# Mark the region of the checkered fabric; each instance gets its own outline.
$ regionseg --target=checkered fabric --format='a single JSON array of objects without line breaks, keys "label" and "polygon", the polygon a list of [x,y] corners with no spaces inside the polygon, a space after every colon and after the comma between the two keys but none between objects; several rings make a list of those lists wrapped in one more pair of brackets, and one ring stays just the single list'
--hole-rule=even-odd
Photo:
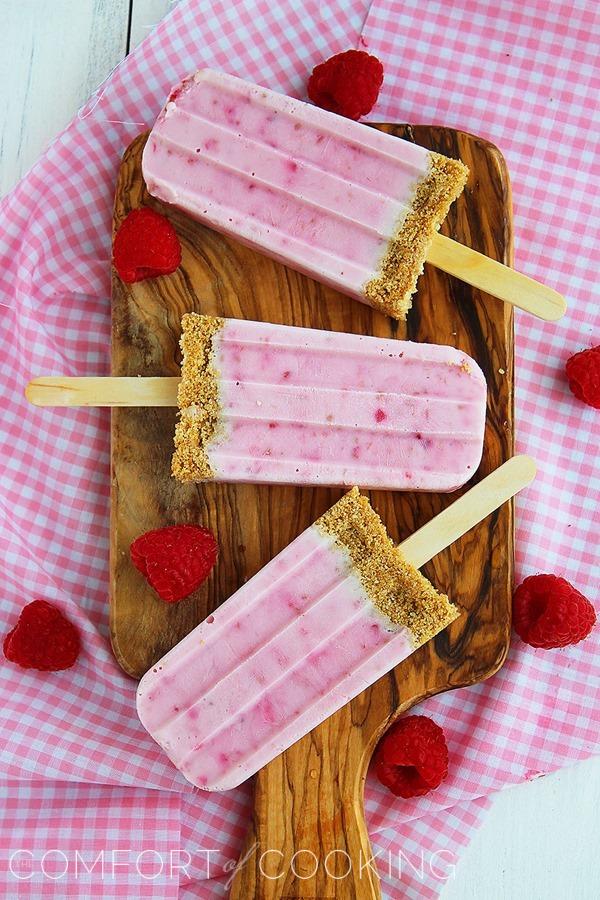
[{"label": "checkered fabric", "polygon": [[39,897],[63,900],[67,897],[108,898],[138,897],[150,900],[177,900],[187,858],[181,851],[180,828],[180,798],[176,793],[57,781],[1,782],[3,801],[0,807],[0,864],[2,868],[2,896],[9,899]]},{"label": "checkered fabric", "polygon": [[[481,134],[502,148],[512,176],[517,267],[565,292],[571,306],[566,319],[547,325],[520,313],[516,317],[518,448],[536,457],[540,475],[518,502],[517,578],[542,570],[563,574],[594,601],[598,584],[598,413],[572,398],[562,371],[569,354],[600,342],[597,298],[599,228],[595,207],[600,178],[597,119],[600,90],[600,6],[594,1],[426,0],[416,5],[393,0],[320,2],[295,0],[189,0],[181,2],[99,89],[18,186],[0,204],[0,364],[1,370],[0,571],[3,577],[2,618],[8,631],[25,602],[39,596],[58,604],[81,629],[85,651],[73,671],[49,674],[23,671],[0,658],[0,767],[1,777],[0,889],[6,897],[222,897],[250,812],[250,786],[222,794],[201,794],[187,785],[136,721],[133,682],[121,673],[111,656],[107,635],[108,486],[108,414],[101,410],[35,410],[22,397],[26,382],[36,374],[106,374],[109,366],[110,221],[114,183],[122,150],[139,131],[150,126],[173,82],[201,65],[217,67],[301,97],[310,68],[329,54],[355,46],[374,52],[385,64],[385,82],[372,120],[436,122]],[[535,651],[516,640],[506,665],[490,682],[430,699],[421,709],[445,727],[451,754],[450,777],[434,794],[409,802],[395,800],[370,777],[366,792],[367,816],[387,897],[435,897],[453,873],[460,852],[483,815],[491,792],[598,752],[600,740],[600,657],[597,632],[583,644],[560,652]],[[73,869],[78,849],[89,867],[100,851],[128,850],[127,864],[111,880]],[[187,850],[191,859],[185,869],[158,872],[160,855]],[[147,851],[138,871],[133,857]]]}]

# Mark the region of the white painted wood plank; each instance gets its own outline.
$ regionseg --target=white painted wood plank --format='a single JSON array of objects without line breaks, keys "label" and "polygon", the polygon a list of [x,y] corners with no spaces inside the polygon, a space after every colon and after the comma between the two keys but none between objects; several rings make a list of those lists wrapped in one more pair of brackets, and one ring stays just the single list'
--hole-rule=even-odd
[{"label": "white painted wood plank", "polygon": [[0,106],[0,195],[6,193],[35,161],[48,144],[62,129],[94,90],[125,55],[129,15],[129,0],[20,0],[16,2],[0,0],[0,83],[2,87],[2,102]]},{"label": "white painted wood plank", "polygon": [[178,0],[132,0],[131,30],[129,48],[133,49],[147,36],[154,26],[167,12],[171,10]]},{"label": "white painted wood plank", "polygon": [[457,866],[455,877],[448,881],[442,892],[441,900],[571,900],[596,900],[600,895],[600,856],[597,850],[597,838],[600,821],[600,758],[594,758],[575,766],[498,793],[484,823]]}]

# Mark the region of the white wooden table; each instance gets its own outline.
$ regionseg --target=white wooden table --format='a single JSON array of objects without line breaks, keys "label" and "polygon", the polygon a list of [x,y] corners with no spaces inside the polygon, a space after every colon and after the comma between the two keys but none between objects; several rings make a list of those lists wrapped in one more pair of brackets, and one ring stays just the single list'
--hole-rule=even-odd
[{"label": "white wooden table", "polygon": [[[4,195],[30,167],[50,140],[63,128],[97,86],[128,51],[136,46],[173,3],[165,0],[0,0],[0,83],[3,92],[0,107],[0,196]],[[443,900],[596,900],[600,895],[600,855],[597,851],[600,799],[600,757],[572,768],[505,791],[496,796],[492,809],[443,891]]]}]

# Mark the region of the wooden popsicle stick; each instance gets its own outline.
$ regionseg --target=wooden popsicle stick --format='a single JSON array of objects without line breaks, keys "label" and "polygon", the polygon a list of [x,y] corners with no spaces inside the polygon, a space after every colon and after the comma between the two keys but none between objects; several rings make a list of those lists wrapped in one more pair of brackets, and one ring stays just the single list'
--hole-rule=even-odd
[{"label": "wooden popsicle stick", "polygon": [[25,394],[30,403],[38,406],[145,407],[177,407],[177,389],[180,379],[176,377],[79,377],[43,376],[30,381],[26,388]]},{"label": "wooden popsicle stick", "polygon": [[402,542],[400,549],[408,561],[418,569],[481,521],[531,482],[536,474],[536,463],[530,456],[520,455],[511,458],[473,487],[457,500]]},{"label": "wooden popsicle stick", "polygon": [[436,233],[427,253],[427,261],[449,274],[457,277],[474,287],[545,320],[552,321],[560,319],[566,311],[566,303],[564,297],[554,290],[478,252],[443,235]]}]

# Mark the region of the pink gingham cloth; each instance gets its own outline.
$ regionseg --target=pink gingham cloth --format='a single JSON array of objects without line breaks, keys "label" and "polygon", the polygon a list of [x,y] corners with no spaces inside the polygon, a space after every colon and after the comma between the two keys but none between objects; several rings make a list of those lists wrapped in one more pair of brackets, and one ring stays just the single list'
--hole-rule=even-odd
[{"label": "pink gingham cloth", "polygon": [[[518,501],[517,578],[542,570],[562,574],[593,600],[598,600],[598,413],[570,396],[562,371],[569,354],[600,342],[597,299],[599,234],[596,206],[600,183],[597,117],[600,92],[600,6],[595,2],[427,0],[417,5],[390,0],[321,2],[294,0],[201,0],[180,3],[106,82],[0,207],[1,422],[0,560],[2,621],[7,632],[26,601],[41,596],[62,607],[83,633],[84,653],[74,670],[47,675],[18,669],[0,658],[0,885],[5,897],[225,897],[250,810],[250,786],[223,794],[203,794],[189,787],[136,722],[133,683],[120,672],[109,651],[107,613],[109,459],[107,411],[33,409],[22,399],[26,381],[37,374],[105,375],[109,368],[110,220],[115,178],[122,150],[139,131],[150,126],[173,82],[201,65],[210,65],[302,97],[308,71],[323,58],[349,47],[363,47],[382,59],[386,74],[380,100],[370,119],[444,124],[480,134],[498,145],[507,159],[514,187],[516,266],[566,293],[570,306],[567,318],[554,325],[516,314],[518,449],[535,456],[540,470],[535,483]],[[582,759],[600,750],[600,641],[597,629],[585,643],[563,651],[535,651],[516,640],[503,670],[486,683],[431,699],[422,708],[445,728],[451,753],[450,777],[435,793],[413,801],[397,801],[369,777],[366,793],[367,815],[385,897],[437,897],[484,812],[492,792]]]}]

